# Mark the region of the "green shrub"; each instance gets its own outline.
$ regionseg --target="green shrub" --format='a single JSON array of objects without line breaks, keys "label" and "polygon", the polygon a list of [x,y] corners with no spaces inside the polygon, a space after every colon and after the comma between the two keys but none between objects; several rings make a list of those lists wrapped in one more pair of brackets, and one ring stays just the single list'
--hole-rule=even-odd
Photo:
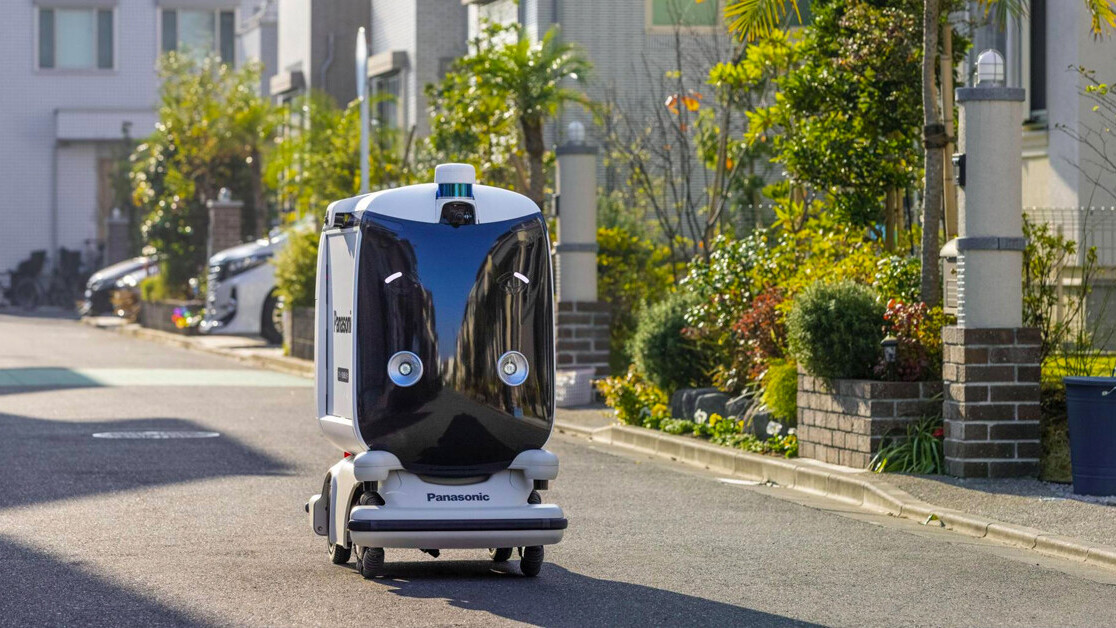
[{"label": "green shrub", "polygon": [[782,423],[792,426],[796,425],[797,411],[797,395],[798,377],[797,364],[792,361],[779,361],[771,363],[764,377],[763,401],[775,419]]},{"label": "green shrub", "polygon": [[606,405],[614,410],[619,421],[625,424],[658,428],[663,420],[669,418],[668,398],[661,390],[643,381],[632,368],[624,377],[609,377],[597,382],[597,388],[605,400]]},{"label": "green shrub", "polygon": [[162,301],[168,299],[168,292],[165,279],[161,273],[156,275],[148,276],[139,283],[140,292],[143,300],[151,302],[154,301]]},{"label": "green shrub", "polygon": [[686,337],[682,332],[686,327],[685,315],[692,299],[687,295],[676,293],[646,309],[638,324],[630,344],[631,352],[636,370],[649,381],[669,394],[678,388],[705,384],[708,380],[703,358],[695,341]]},{"label": "green shrub", "polygon": [[919,257],[894,255],[880,259],[877,263],[873,284],[881,300],[897,299],[906,303],[912,303],[920,301],[921,261]]},{"label": "green shrub", "polygon": [[600,300],[610,305],[610,367],[614,373],[623,373],[631,362],[628,346],[642,312],[649,303],[655,303],[668,293],[672,282],[669,248],[621,227],[601,227],[596,235],[599,248],[597,260],[598,292]]},{"label": "green shrub", "polygon": [[881,349],[884,306],[877,302],[875,293],[868,287],[849,281],[830,284],[814,283],[797,296],[787,319],[788,339],[791,352],[810,374],[825,378],[865,378],[871,375]]},{"label": "green shrub", "polygon": [[274,260],[277,292],[283,298],[285,307],[313,307],[315,303],[315,290],[319,235],[316,229],[294,229],[290,232],[287,246],[281,250]]}]

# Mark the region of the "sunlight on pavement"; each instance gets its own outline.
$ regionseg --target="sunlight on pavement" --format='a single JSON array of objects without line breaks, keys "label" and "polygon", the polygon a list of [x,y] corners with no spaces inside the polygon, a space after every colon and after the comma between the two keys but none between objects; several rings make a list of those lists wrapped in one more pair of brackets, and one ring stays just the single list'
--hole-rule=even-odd
[{"label": "sunlight on pavement", "polygon": [[27,387],[71,388],[84,387],[171,386],[189,386],[208,387],[217,386],[240,387],[312,387],[312,380],[270,371],[247,369],[170,369],[104,368],[72,369],[51,367],[47,368],[24,368],[0,369],[0,388]]}]

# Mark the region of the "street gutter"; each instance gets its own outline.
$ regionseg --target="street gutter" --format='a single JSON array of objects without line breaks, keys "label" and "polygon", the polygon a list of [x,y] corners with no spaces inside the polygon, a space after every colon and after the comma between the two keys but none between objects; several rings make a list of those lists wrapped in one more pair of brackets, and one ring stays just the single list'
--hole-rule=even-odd
[{"label": "street gutter", "polygon": [[[617,424],[598,429],[556,420],[555,428],[558,433],[585,439],[622,450],[721,473],[734,478],[774,485],[831,499],[867,510],[912,520],[924,525],[936,525],[961,534],[1023,548],[1064,559],[1116,570],[1116,547],[1093,543],[934,505],[920,500],[887,482],[881,475],[806,459],[784,459],[718,446],[690,437],[672,435],[644,428]],[[163,344],[229,357],[253,366],[308,378],[313,376],[313,363],[296,358],[246,353],[242,350],[206,346],[199,338],[143,328],[134,324],[101,325],[94,319],[84,318],[81,322],[93,327]]]}]

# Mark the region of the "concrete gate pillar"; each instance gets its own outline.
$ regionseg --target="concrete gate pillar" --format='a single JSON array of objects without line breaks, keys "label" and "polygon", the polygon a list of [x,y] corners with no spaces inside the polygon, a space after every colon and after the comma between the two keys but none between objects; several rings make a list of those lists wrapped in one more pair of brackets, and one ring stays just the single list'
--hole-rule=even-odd
[{"label": "concrete gate pillar", "polygon": [[609,352],[609,306],[597,300],[597,147],[585,144],[585,131],[580,122],[572,122],[567,130],[567,142],[557,148],[558,242],[556,246],[557,286],[557,370],[586,370],[597,376],[608,374]]},{"label": "concrete gate pillar", "polygon": [[208,201],[207,206],[209,213],[209,228],[207,250],[207,259],[216,253],[242,243],[241,227],[243,202],[232,200],[228,189],[222,188],[217,199]]},{"label": "concrete gate pillar", "polygon": [[1036,475],[1041,450],[1039,421],[1040,337],[1037,329],[1022,327],[1022,254],[1025,243],[1022,231],[1021,167],[1021,136],[1023,89],[1003,87],[1003,60],[997,51],[985,51],[978,60],[978,79],[976,87],[957,89],[957,101],[962,107],[957,177],[960,184],[958,238],[950,243],[957,256],[957,325],[943,330],[944,352],[943,374],[946,470],[949,474],[961,477],[1002,477]]}]

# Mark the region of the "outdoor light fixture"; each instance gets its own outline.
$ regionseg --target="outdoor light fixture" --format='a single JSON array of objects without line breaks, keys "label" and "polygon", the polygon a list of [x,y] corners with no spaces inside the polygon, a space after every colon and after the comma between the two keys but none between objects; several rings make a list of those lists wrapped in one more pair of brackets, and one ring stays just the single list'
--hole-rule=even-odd
[{"label": "outdoor light fixture", "polygon": [[890,335],[881,341],[881,346],[883,349],[885,363],[892,364],[897,360],[897,353],[898,339],[895,337]]},{"label": "outdoor light fixture", "polygon": [[526,358],[522,353],[515,351],[508,351],[499,358],[498,363],[498,374],[501,380],[506,384],[510,386],[519,386],[526,380],[529,370],[529,366]]},{"label": "outdoor light fixture", "polygon": [[408,351],[396,352],[389,360],[388,365],[388,373],[389,377],[394,384],[401,387],[408,387],[414,385],[421,377],[423,373],[423,369],[422,362],[416,354]]},{"label": "outdoor light fixture", "polygon": [[1005,83],[1005,63],[1003,55],[995,49],[987,49],[979,54],[977,58],[975,73],[975,84],[978,86],[1003,86]]}]

